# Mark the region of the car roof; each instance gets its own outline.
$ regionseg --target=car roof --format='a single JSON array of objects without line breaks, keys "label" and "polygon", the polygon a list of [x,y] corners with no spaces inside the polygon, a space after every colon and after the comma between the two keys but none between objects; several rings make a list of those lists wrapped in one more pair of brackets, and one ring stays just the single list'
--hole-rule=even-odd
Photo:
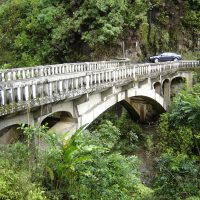
[{"label": "car roof", "polygon": [[164,53],[175,54],[177,53],[171,52],[162,52]]},{"label": "car roof", "polygon": [[158,55],[165,54],[178,55],[177,53],[171,52],[163,52],[160,54]]}]

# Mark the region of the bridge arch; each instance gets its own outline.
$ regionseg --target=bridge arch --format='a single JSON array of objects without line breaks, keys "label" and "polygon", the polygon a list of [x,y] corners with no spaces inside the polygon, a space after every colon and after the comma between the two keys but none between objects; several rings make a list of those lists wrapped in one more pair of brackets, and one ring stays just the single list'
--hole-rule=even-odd
[{"label": "bridge arch", "polygon": [[59,104],[53,104],[48,107],[50,108],[45,108],[44,106],[44,112],[41,107],[41,110],[38,110],[38,111],[35,118],[37,118],[37,123],[40,124],[44,124],[44,120],[47,118],[52,116],[53,115],[58,115],[62,114],[63,116],[65,115],[69,117],[75,117],[74,110],[73,101],[66,101],[62,102],[59,102]]},{"label": "bridge arch", "polygon": [[160,82],[154,82],[153,85],[153,89],[154,87],[155,92],[161,96],[162,96],[162,86]]},{"label": "bridge arch", "polygon": [[72,114],[69,112],[63,111],[59,111],[57,112],[51,113],[46,116],[41,123],[41,125],[48,124],[49,130],[55,132],[56,134],[63,135],[65,133],[69,133],[69,136],[66,137],[70,137],[71,133],[76,131],[77,127],[77,119],[75,118],[73,118]]},{"label": "bridge arch", "polygon": [[1,121],[0,119],[0,131],[8,127],[10,127],[17,124],[19,125],[20,124],[25,124],[34,125],[35,123],[34,124],[34,119],[32,113],[23,113],[25,114],[17,115],[16,115],[11,118],[6,118],[3,120]]},{"label": "bridge arch", "polygon": [[43,125],[48,124],[49,129],[50,128],[54,126],[57,122],[62,121],[67,121],[67,120],[72,118],[72,114],[70,112],[62,111],[57,111],[59,112],[50,113],[46,115],[43,119],[40,124]]},{"label": "bridge arch", "polygon": [[14,124],[9,126],[8,126],[0,130],[0,144],[11,144],[15,142],[24,138],[23,135],[23,130],[20,129],[20,124]]},{"label": "bridge arch", "polygon": [[181,76],[177,76],[171,79],[171,98],[173,97],[184,88],[184,84],[186,83],[186,78]]},{"label": "bridge arch", "polygon": [[[145,117],[144,116],[147,112],[143,110],[147,109],[148,105],[152,105],[154,110],[159,112],[160,113],[165,112],[165,110],[163,107],[164,104],[163,99],[160,95],[156,94],[155,90],[148,90],[144,91],[144,90],[140,91],[138,88],[137,93],[137,94],[129,96],[123,95],[123,91],[120,95],[118,94],[114,94],[104,99],[104,101],[101,101],[96,104],[91,108],[90,108],[83,113],[78,118],[78,125],[79,127],[83,125],[92,123],[93,121],[108,109],[113,106],[117,103],[121,103],[124,106],[134,119],[138,119],[142,117],[142,121]],[[86,103],[90,104],[89,102]],[[141,113],[144,112],[144,114]]]},{"label": "bridge arch", "polygon": [[157,119],[158,119],[159,114],[160,114],[166,111],[165,110],[161,104],[157,101],[151,97],[150,97],[143,95],[139,95],[130,98],[132,102],[132,106],[136,109],[140,117],[140,121],[142,122],[153,121]]}]

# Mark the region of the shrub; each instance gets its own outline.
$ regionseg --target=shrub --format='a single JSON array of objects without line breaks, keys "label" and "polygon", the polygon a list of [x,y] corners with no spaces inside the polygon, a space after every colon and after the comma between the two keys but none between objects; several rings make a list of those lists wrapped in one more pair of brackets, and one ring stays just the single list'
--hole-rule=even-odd
[{"label": "shrub", "polygon": [[199,190],[200,178],[199,180],[200,176],[199,164],[196,159],[188,157],[186,154],[179,154],[175,155],[171,153],[166,153],[161,155],[160,159],[158,161],[158,172],[157,176],[155,180],[155,192],[159,197],[161,199],[179,199],[188,197],[194,195],[198,195]]}]

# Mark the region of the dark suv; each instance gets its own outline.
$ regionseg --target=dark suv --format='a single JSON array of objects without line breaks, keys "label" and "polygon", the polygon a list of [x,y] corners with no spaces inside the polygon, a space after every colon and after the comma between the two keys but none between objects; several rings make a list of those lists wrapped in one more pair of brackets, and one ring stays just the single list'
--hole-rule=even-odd
[{"label": "dark suv", "polygon": [[182,56],[175,53],[170,52],[166,52],[155,56],[153,56],[148,59],[152,62],[156,62],[154,63],[158,62],[173,61],[177,61],[183,59],[180,57]]}]

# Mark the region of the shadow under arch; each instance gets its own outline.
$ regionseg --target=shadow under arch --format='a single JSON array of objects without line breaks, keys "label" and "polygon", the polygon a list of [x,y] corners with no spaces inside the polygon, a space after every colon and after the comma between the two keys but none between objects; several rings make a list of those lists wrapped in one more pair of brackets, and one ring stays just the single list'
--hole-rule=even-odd
[{"label": "shadow under arch", "polygon": [[[14,143],[18,141],[22,141],[24,138],[23,130],[19,128],[22,126],[19,124],[14,124],[12,125],[11,125],[7,127],[0,130],[0,144],[3,145],[10,144]],[[26,123],[25,126],[28,126]]]},{"label": "shadow under arch", "polygon": [[135,108],[137,111],[140,117],[140,122],[143,123],[152,123],[156,122],[159,118],[160,114],[161,114],[165,112],[165,110],[161,104],[154,99],[153,98],[141,95],[137,95],[130,98],[131,99],[131,103]]},{"label": "shadow under arch", "polygon": [[163,80],[161,85],[162,87],[163,94],[165,94],[166,93],[165,88],[166,90],[166,86],[167,88],[170,83],[170,79],[166,79],[164,80]]},{"label": "shadow under arch", "polygon": [[186,78],[182,76],[177,76],[173,78],[172,77],[171,82],[175,82],[184,83],[186,82]]},{"label": "shadow under arch", "polygon": [[160,95],[161,97],[162,93],[162,89],[161,84],[160,82],[155,82],[153,85],[153,87],[156,93]]},{"label": "shadow under arch", "polygon": [[167,111],[163,108],[163,106],[162,105],[152,98],[146,96],[140,95],[132,97],[131,98],[131,99],[138,98],[138,97],[144,100],[148,103],[153,106],[153,108],[159,113],[157,114],[161,114]]},{"label": "shadow under arch", "polygon": [[123,100],[118,103],[121,104],[126,110],[129,114],[132,120],[137,121],[141,118],[140,117],[139,115],[129,102],[125,101],[127,100]]},{"label": "shadow under arch", "polygon": [[73,117],[71,113],[69,112],[63,111],[59,111],[57,112],[51,113],[44,118],[41,122],[41,125],[49,124],[47,126],[50,128],[54,126],[54,125],[60,121],[68,121],[72,119],[73,119]]}]

